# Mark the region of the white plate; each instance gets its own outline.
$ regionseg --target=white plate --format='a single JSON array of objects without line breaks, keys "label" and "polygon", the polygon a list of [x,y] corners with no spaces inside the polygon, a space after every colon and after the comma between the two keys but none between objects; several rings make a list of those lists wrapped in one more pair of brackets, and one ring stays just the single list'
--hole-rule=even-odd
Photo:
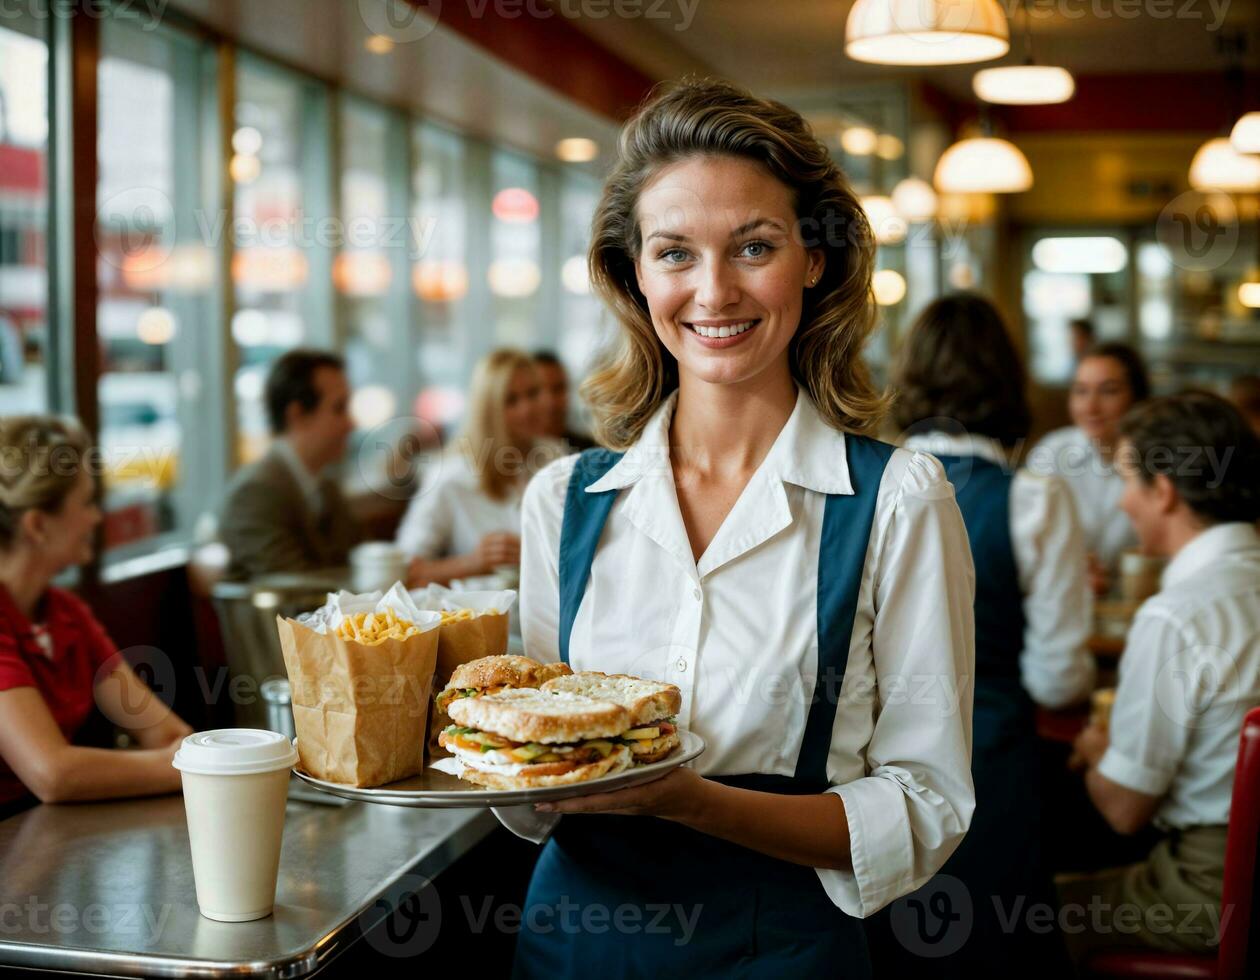
[{"label": "white plate", "polygon": [[324,792],[355,801],[421,808],[494,807],[533,803],[594,794],[629,787],[651,781],[696,758],[704,751],[705,743],[699,735],[679,729],[680,746],[667,758],[655,763],[631,767],[620,772],[573,784],[518,790],[494,790],[480,787],[451,775],[427,768],[421,775],[375,788],[362,788],[320,780],[294,768],[296,775],[307,783]]}]

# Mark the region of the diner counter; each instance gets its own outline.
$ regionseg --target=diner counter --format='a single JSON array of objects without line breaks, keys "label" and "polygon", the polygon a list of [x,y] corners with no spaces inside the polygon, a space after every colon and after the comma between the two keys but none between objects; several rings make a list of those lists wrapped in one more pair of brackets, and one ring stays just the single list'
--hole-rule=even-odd
[{"label": "diner counter", "polygon": [[340,807],[289,799],[275,909],[269,918],[239,924],[204,919],[198,912],[182,796],[93,804],[41,805],[0,822],[0,965],[117,976],[300,977],[319,969],[384,919],[421,879],[432,879],[488,836],[498,823],[488,810],[424,810],[357,803]]}]

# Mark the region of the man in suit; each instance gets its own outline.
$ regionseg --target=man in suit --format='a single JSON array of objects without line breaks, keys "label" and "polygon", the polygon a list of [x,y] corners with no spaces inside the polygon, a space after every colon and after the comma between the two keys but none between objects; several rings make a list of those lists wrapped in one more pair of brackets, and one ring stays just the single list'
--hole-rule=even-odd
[{"label": "man in suit", "polygon": [[360,533],[335,480],[324,471],[343,458],[354,426],[348,411],[350,391],[342,359],[333,353],[293,349],[274,363],[265,384],[265,404],[274,439],[265,456],[240,470],[231,483],[221,514],[220,537],[230,551],[229,579],[246,579],[272,572],[308,571],[348,564],[348,551],[359,539]]}]

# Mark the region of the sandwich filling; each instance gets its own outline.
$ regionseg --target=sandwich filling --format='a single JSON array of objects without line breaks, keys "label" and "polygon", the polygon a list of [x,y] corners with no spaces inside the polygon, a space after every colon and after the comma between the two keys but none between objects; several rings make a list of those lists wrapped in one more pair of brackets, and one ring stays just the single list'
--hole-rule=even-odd
[{"label": "sandwich filling", "polygon": [[500,735],[484,732],[466,726],[450,725],[439,735],[439,744],[448,749],[466,764],[475,768],[504,775],[517,775],[527,768],[532,772],[542,772],[537,767],[544,766],[547,774],[560,774],[606,758],[618,749],[619,739],[591,739],[573,743],[549,744],[516,742]]},{"label": "sandwich filling", "polygon": [[478,696],[495,693],[508,689],[509,685],[499,685],[486,688],[480,688],[448,689],[441,692],[435,699],[438,710],[445,712],[451,702],[458,699]]},{"label": "sandwich filling", "polygon": [[[548,765],[548,772],[558,773],[606,758],[621,745],[626,745],[632,755],[650,754],[664,747],[677,734],[673,720],[662,720],[652,725],[629,730],[617,736],[571,743],[550,744],[517,742],[503,736],[453,724],[443,729],[438,742],[467,764],[491,772],[501,771],[490,767]],[[516,775],[521,771],[517,769],[503,774]]]}]

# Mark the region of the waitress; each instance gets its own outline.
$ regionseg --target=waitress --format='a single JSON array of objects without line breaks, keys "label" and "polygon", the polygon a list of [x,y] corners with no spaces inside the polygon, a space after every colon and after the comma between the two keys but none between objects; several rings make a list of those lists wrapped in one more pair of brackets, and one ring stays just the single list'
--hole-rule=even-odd
[{"label": "waitress", "polygon": [[1096,670],[1087,646],[1092,616],[1092,595],[1088,589],[1085,538],[1064,480],[1014,469],[1008,452],[1027,437],[1031,416],[1025,393],[1025,370],[997,308],[981,295],[960,292],[936,300],[922,311],[904,339],[893,377],[899,396],[894,413],[905,447],[931,452],[942,462],[958,497],[976,568],[976,665],[972,770],[978,807],[969,834],[944,867],[941,877],[902,904],[932,906],[937,894],[960,882],[970,891],[973,913],[967,937],[941,929],[939,943],[912,950],[895,935],[895,908],[867,923],[873,960],[883,976],[915,975],[930,967],[934,977],[1061,976],[1072,972],[1058,935],[1018,916],[1004,922],[1000,910],[1053,899],[1052,885],[1041,854],[1041,796],[1035,774],[1039,765],[1034,705],[1059,709],[1089,696]]},{"label": "waitress", "polygon": [[859,356],[872,324],[870,287],[874,246],[859,201],[799,114],[725,83],[697,80],[659,93],[628,125],[593,224],[592,281],[620,322],[619,347],[584,387],[606,446],[556,462],[527,488],[523,511],[522,624],[527,654],[584,669],[631,673],[675,683],[683,692],[678,724],[703,736],[708,748],[695,764],[643,786],[555,803],[549,808],[562,815],[531,880],[515,962],[518,976],[781,975],[863,977],[870,969],[859,920],[919,885],[939,868],[966,832],[975,803],[970,772],[974,578],[964,525],[940,463],[869,439],[883,408]]}]

